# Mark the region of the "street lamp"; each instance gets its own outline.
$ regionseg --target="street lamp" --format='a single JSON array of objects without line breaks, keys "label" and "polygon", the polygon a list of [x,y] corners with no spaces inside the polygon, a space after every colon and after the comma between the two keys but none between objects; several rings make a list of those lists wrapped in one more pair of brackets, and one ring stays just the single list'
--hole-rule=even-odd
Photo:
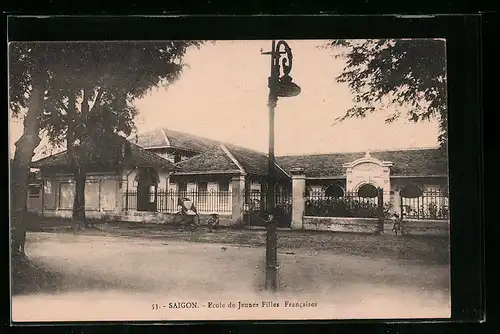
[{"label": "street lamp", "polygon": [[275,165],[274,142],[274,120],[275,108],[279,97],[290,97],[299,95],[301,91],[300,87],[294,83],[289,74],[292,68],[292,54],[291,49],[285,41],[281,40],[277,42],[272,40],[271,52],[261,52],[262,55],[271,55],[271,72],[268,80],[269,94],[268,102],[269,112],[269,143],[268,166],[268,173],[267,196],[266,196],[268,219],[266,220],[267,224],[266,243],[266,282],[265,286],[267,290],[277,291],[278,287],[277,243],[277,223],[275,219],[275,194],[276,186]]}]

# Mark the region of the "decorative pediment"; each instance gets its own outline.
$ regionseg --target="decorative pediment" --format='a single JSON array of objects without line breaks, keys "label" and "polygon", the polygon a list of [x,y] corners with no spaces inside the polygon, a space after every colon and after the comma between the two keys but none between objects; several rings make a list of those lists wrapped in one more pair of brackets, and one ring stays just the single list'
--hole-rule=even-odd
[{"label": "decorative pediment", "polygon": [[357,188],[365,184],[372,184],[373,186],[385,189],[385,191],[389,191],[390,187],[390,167],[394,164],[389,161],[382,161],[370,155],[370,152],[366,152],[364,157],[343,165],[346,170],[346,178],[348,187],[348,191],[356,191]]},{"label": "decorative pediment", "polygon": [[384,168],[388,168],[394,165],[393,164],[393,163],[389,161],[382,161],[378,159],[371,156],[369,151],[367,151],[364,157],[343,165],[344,168],[351,169],[358,165],[362,164],[366,164],[366,166],[359,167],[364,170],[369,171],[373,168],[372,165],[373,164],[377,165]]}]

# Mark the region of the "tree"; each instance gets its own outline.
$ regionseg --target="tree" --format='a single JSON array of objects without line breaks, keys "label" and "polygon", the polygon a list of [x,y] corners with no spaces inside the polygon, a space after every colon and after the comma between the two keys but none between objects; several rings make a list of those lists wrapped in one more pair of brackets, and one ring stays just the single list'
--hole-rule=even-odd
[{"label": "tree", "polygon": [[[103,139],[104,135],[98,137],[99,133],[119,132],[130,133],[134,126],[133,121],[136,111],[131,105],[132,100],[145,94],[152,87],[170,84],[180,74],[183,66],[182,59],[188,46],[200,46],[201,42],[194,41],[181,42],[135,43],[9,43],[9,104],[12,117],[24,118],[23,134],[17,142],[14,158],[11,164],[10,183],[10,197],[11,239],[12,255],[14,259],[25,257],[24,248],[26,232],[24,222],[27,200],[27,192],[30,164],[36,148],[40,143],[40,133],[42,129],[46,131],[51,143],[58,145],[68,141],[71,160],[80,185],[84,171],[79,158],[84,156],[83,151],[90,148],[82,144],[93,136]],[[84,206],[84,196],[75,199],[77,217]],[[84,193],[84,185],[78,189],[80,195]],[[85,122],[92,116],[94,122]]]},{"label": "tree", "polygon": [[51,45],[52,52],[58,56],[59,60],[48,90],[47,104],[50,108],[42,119],[41,127],[46,130],[50,143],[58,145],[65,142],[68,156],[75,183],[75,192],[73,210],[73,220],[74,228],[85,229],[85,181],[92,151],[103,150],[114,134],[130,135],[134,129],[134,119],[137,112],[132,103],[134,99],[141,97],[153,87],[166,86],[173,82],[181,73],[184,66],[182,60],[188,47],[201,45],[196,41],[176,41],[174,42],[102,42],[59,43]]},{"label": "tree", "polygon": [[30,171],[29,165],[34,154],[34,150],[40,144],[39,130],[49,72],[48,68],[52,60],[52,55],[46,52],[46,45],[42,44],[34,46],[12,42],[9,46],[9,107],[13,117],[24,118],[22,136],[15,143],[15,154],[10,166],[10,209],[11,243],[12,258],[15,262],[25,258],[24,246],[26,234],[24,220],[26,212],[28,179]]},{"label": "tree", "polygon": [[[388,102],[389,105],[408,108],[406,116],[409,120],[417,122],[434,118],[439,119],[440,131],[438,140],[442,148],[447,149],[447,109],[445,41],[437,39],[382,39],[378,40],[335,40],[328,43],[326,47],[335,49],[335,57],[345,59],[346,65],[342,73],[336,78],[340,82],[346,82],[354,95],[354,107],[348,109],[344,115],[335,120],[343,121],[349,118],[358,117],[364,117],[368,114],[380,110],[375,106],[381,102]],[[387,117],[386,122],[392,122],[400,118],[402,112],[398,110]]]}]

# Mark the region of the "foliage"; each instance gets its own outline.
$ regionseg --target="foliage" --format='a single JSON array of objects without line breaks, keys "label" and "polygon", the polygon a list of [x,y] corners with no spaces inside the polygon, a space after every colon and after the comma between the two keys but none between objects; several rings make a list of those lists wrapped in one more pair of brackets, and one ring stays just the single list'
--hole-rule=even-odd
[{"label": "foliage", "polygon": [[402,107],[408,108],[407,115],[408,120],[416,122],[436,118],[440,121],[440,134],[438,139],[444,149],[447,142],[447,118],[446,67],[445,41],[436,39],[383,39],[377,40],[370,39],[366,40],[335,40],[328,43],[326,47],[335,49],[335,57],[345,59],[346,65],[342,73],[336,78],[340,82],[346,82],[354,95],[354,107],[348,109],[344,115],[335,120],[342,121],[349,118],[364,117],[368,114],[377,111],[376,104],[386,102],[390,105],[395,106],[397,111],[387,117],[386,122],[392,122],[400,118],[402,111],[396,108]]},{"label": "foliage", "polygon": [[[58,64],[54,65],[47,94],[47,108],[41,124],[52,144],[59,145],[67,139],[68,124],[74,122],[75,140],[88,136],[95,138],[99,135],[121,133],[127,136],[135,130],[134,121],[137,111],[132,104],[133,100],[141,97],[155,87],[166,87],[178,78],[184,66],[182,59],[188,47],[201,45],[196,41],[174,41],[172,42],[99,42],[50,43],[51,52],[57,56]],[[79,107],[74,118],[69,115],[70,99],[74,99]]]},{"label": "foliage", "polygon": [[[315,199],[307,198],[305,204],[305,214],[309,216],[326,217],[346,217],[369,218],[378,218],[378,207],[377,203],[367,202],[359,199],[347,197],[342,197],[340,198],[325,198]],[[390,203],[384,203],[383,211],[384,217],[388,217],[390,213],[391,205]]]},{"label": "foliage", "polygon": [[45,43],[30,44],[26,43],[9,43],[9,55],[8,59],[9,71],[9,108],[13,117],[24,117],[23,111],[27,109],[33,86],[33,80],[36,74],[47,70],[48,64],[53,62],[53,55],[49,53]]},{"label": "foliage", "polygon": [[[132,104],[133,100],[141,97],[154,87],[167,86],[179,77],[184,66],[182,59],[188,47],[202,45],[197,41],[167,41],[163,42],[121,42],[15,43],[10,45],[9,82],[10,108],[14,117],[21,117],[28,106],[32,93],[34,78],[38,78],[43,71],[43,97],[37,106],[43,117],[36,116],[36,126],[31,127],[27,138],[38,137],[37,141],[26,146],[25,151],[32,154],[33,150],[39,143],[39,133],[42,128],[52,145],[59,146],[66,142],[70,162],[73,169],[76,185],[74,212],[80,212],[84,216],[85,163],[90,151],[103,148],[115,134],[130,135],[134,129],[134,119],[137,113]],[[22,163],[29,169],[29,160]]]},{"label": "foliage", "polygon": [[405,215],[407,218],[422,219],[432,219],[434,220],[449,219],[449,210],[447,205],[441,205],[434,202],[430,202],[430,203],[416,207],[409,205],[405,205]]}]

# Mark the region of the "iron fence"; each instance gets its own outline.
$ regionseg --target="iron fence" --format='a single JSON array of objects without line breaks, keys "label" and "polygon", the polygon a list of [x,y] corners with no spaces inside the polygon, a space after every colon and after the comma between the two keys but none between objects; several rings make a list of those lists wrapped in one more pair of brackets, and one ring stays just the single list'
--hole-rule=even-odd
[{"label": "iron fence", "polygon": [[135,191],[126,192],[123,196],[123,211],[146,211],[153,212],[174,213],[179,211],[178,202],[180,197],[186,197],[193,201],[198,213],[205,214],[213,213],[226,214],[231,214],[232,210],[232,195],[231,191],[181,191],[169,190],[167,191],[159,189],[155,193],[151,192],[142,194]]},{"label": "iron fence", "polygon": [[123,211],[136,211],[137,209],[137,192],[135,191],[128,191],[123,194],[123,196],[122,207]]},{"label": "iron fence", "polygon": [[[245,193],[245,219],[247,224],[251,226],[266,226],[267,223],[262,219],[264,214],[267,213],[267,191],[254,190]],[[278,189],[274,194],[274,217],[279,227],[290,227],[292,208],[292,193],[286,189]]]},{"label": "iron fence", "polygon": [[[255,190],[245,193],[245,211],[249,212],[256,211],[266,210],[267,206],[267,196],[266,191]],[[291,212],[292,198],[291,192],[286,190],[277,190],[274,195],[275,205],[274,205],[277,209],[282,211],[286,213]]]},{"label": "iron fence", "polygon": [[401,208],[401,217],[409,219],[417,219],[422,220],[426,219],[437,220],[449,220],[449,200],[447,195],[438,190],[424,191],[420,197],[412,198],[400,197]]},{"label": "iron fence", "polygon": [[380,209],[382,209],[385,216],[389,213],[390,205],[389,203],[385,203],[382,208],[379,208],[379,197],[374,197],[370,198],[366,197],[361,197],[355,192],[345,192],[343,196],[339,197],[326,196],[323,191],[308,192],[305,201],[305,215],[309,216],[328,217],[348,217],[371,218],[377,218],[380,214]]}]

